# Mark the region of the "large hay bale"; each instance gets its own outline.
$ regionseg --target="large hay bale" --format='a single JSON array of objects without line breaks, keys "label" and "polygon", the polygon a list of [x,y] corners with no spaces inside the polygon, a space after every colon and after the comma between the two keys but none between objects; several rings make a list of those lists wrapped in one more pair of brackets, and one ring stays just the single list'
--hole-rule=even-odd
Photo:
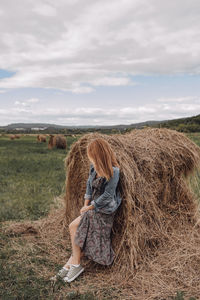
[{"label": "large hay bale", "polygon": [[84,203],[84,198],[90,163],[87,157],[86,149],[89,142],[96,138],[100,137],[104,139],[109,143],[116,154],[117,160],[120,166],[120,178],[119,187],[122,197],[122,203],[119,208],[115,217],[112,232],[112,244],[115,254],[115,259],[111,267],[127,275],[146,261],[144,260],[155,254],[156,250],[160,248],[168,242],[172,234],[175,235],[181,228],[195,225],[199,217],[197,200],[194,194],[188,186],[186,179],[199,167],[200,161],[200,148],[182,133],[172,130],[164,128],[146,128],[142,130],[133,130],[132,132],[122,135],[121,134],[109,135],[97,133],[92,133],[86,134],[73,144],[66,158],[65,162],[67,171],[66,186],[66,221],[69,223],[80,214],[80,209]]},{"label": "large hay bale", "polygon": [[55,135],[57,136],[51,135],[50,136],[48,144],[48,149],[52,149],[54,147],[61,149],[66,149],[67,144],[66,139],[64,136],[60,135]]}]

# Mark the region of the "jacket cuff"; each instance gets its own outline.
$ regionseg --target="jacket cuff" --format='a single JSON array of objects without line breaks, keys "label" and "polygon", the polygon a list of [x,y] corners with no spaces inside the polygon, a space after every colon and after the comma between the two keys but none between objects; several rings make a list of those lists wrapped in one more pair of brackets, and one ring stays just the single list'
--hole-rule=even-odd
[{"label": "jacket cuff", "polygon": [[90,205],[93,205],[94,207],[95,212],[98,212],[98,209],[94,200],[93,199],[90,203]]},{"label": "jacket cuff", "polygon": [[85,199],[91,200],[92,198],[92,196],[87,194],[85,194],[84,196],[84,200]]}]

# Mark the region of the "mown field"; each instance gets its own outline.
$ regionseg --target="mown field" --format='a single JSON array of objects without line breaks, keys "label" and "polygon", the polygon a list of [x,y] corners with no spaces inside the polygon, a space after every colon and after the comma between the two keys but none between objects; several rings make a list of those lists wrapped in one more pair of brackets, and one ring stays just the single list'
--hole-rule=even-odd
[{"label": "mown field", "polygon": [[[43,249],[39,246],[33,248],[31,243],[27,244],[27,241],[22,238],[16,237],[11,237],[3,233],[1,229],[5,224],[10,224],[13,222],[27,220],[37,220],[46,216],[50,209],[59,207],[60,201],[63,197],[65,192],[65,170],[64,161],[71,144],[76,141],[76,138],[69,137],[67,141],[67,150],[59,149],[48,150],[47,143],[38,143],[35,136],[25,136],[16,140],[11,140],[5,136],[0,136],[0,225],[0,299],[83,299],[91,300],[97,299],[94,294],[89,291],[83,294],[76,292],[71,292],[67,294],[61,291],[64,285],[61,281],[55,289],[51,289],[50,281],[41,276],[41,270],[43,263],[48,269],[58,270],[62,265],[58,264],[56,265],[51,262]],[[117,294],[119,291],[110,290],[108,286],[104,296],[102,291],[102,299],[118,299]],[[186,134],[191,139],[200,146],[200,133]],[[183,292],[177,290],[177,296],[169,296],[168,299],[181,300],[186,299]],[[200,182],[194,187],[195,193],[199,193]],[[190,300],[195,300],[191,296]],[[79,282],[79,278],[75,281]]]}]

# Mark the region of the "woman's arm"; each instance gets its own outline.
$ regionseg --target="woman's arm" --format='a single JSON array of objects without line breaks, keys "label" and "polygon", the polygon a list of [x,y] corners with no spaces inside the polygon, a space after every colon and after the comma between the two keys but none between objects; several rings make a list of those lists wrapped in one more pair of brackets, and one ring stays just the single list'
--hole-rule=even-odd
[{"label": "woman's arm", "polygon": [[92,190],[90,184],[89,179],[91,175],[89,175],[89,177],[87,181],[86,188],[86,192],[84,196],[85,201],[86,200],[90,200],[89,201],[92,199]]},{"label": "woman's arm", "polygon": [[84,205],[88,205],[90,201],[92,198],[92,190],[90,185],[90,181],[91,171],[93,166],[94,165],[90,164],[89,176],[87,181],[86,188],[86,192],[84,196],[85,201],[84,204]]},{"label": "woman's arm", "polygon": [[117,167],[115,167],[113,177],[111,177],[109,181],[107,183],[105,187],[104,193],[94,200],[91,201],[91,203],[94,207],[94,208],[97,213],[100,209],[104,207],[113,200],[114,196],[116,192],[117,185],[119,180],[119,168]]},{"label": "woman's arm", "polygon": [[85,199],[84,204],[84,206],[88,206],[91,200],[89,199]]}]

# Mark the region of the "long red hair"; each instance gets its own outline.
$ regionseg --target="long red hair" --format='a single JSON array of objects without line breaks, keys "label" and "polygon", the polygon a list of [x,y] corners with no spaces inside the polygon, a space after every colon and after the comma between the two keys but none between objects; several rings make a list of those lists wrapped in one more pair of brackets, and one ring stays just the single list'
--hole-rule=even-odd
[{"label": "long red hair", "polygon": [[87,147],[87,154],[89,159],[94,165],[94,167],[96,171],[99,176],[104,177],[108,180],[113,176],[113,166],[118,167],[119,167],[119,165],[117,161],[116,156],[114,152],[108,142],[101,138],[97,138],[89,143]]}]

